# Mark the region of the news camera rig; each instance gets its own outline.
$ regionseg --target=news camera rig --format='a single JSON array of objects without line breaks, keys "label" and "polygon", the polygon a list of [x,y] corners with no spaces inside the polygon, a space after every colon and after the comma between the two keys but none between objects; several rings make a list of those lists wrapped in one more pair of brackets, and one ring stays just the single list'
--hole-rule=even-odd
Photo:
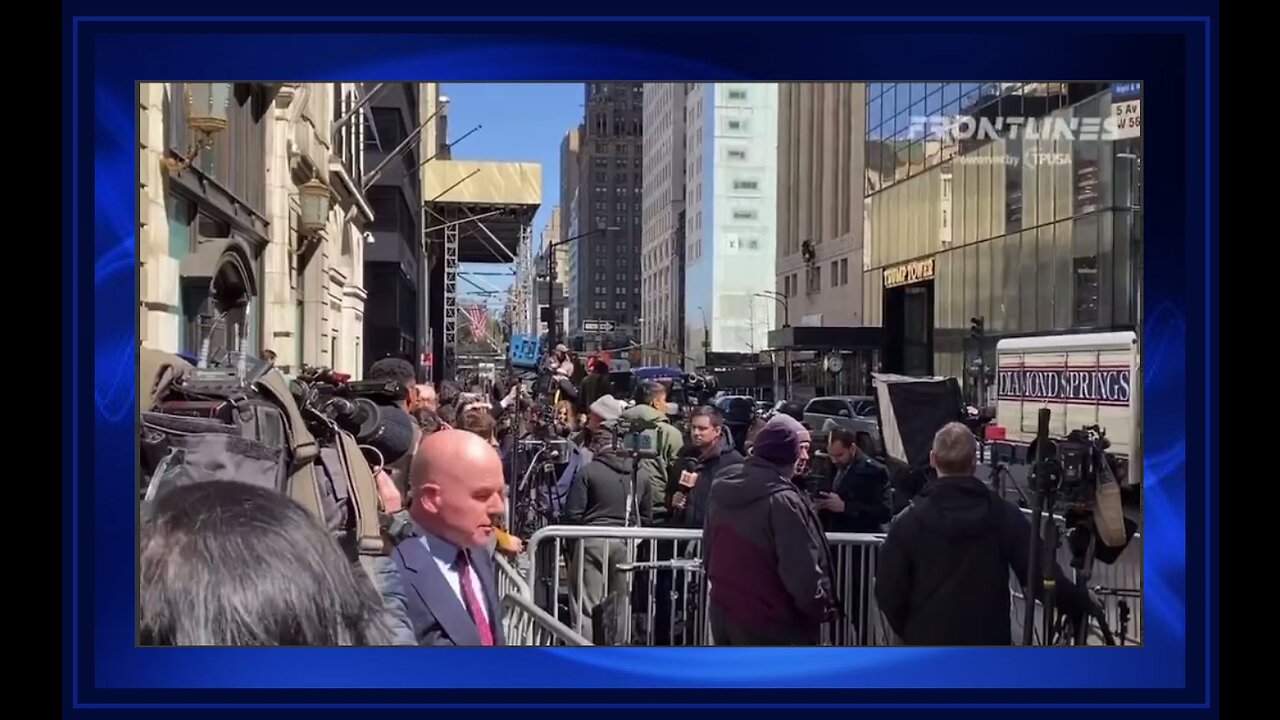
[{"label": "news camera rig", "polygon": [[336,427],[355,437],[371,467],[378,468],[394,463],[411,450],[414,436],[412,420],[402,406],[410,389],[397,380],[375,380],[353,381],[348,374],[336,372],[329,368],[304,366],[289,384],[290,390],[312,433],[323,438],[331,437]]},{"label": "news camera rig", "polygon": [[[1062,540],[1066,539],[1077,580],[1089,595],[1089,611],[1107,645],[1116,645],[1115,637],[1088,584],[1096,562],[1114,564],[1137,532],[1137,524],[1124,516],[1117,476],[1123,471],[1116,458],[1107,452],[1110,444],[1100,426],[1092,425],[1073,430],[1062,440],[1054,440],[1049,433],[1051,410],[1041,407],[1038,416],[1037,436],[1027,454],[1032,466],[1030,478],[1034,495],[1027,578],[1029,583],[1043,582],[1042,638],[1045,645],[1086,645],[1089,639],[1089,618],[1055,618],[1056,559]],[[1036,593],[1028,589],[1024,594],[1023,645],[1034,642]],[[1064,524],[1060,531],[1056,515],[1060,515]],[[1119,633],[1123,642],[1126,628],[1122,626]],[[1121,623],[1127,623],[1127,614],[1122,612]]]},{"label": "news camera rig", "polygon": [[514,534],[525,537],[560,518],[566,500],[575,449],[567,428],[557,421],[555,405],[552,401],[556,387],[554,375],[541,352],[539,343],[523,337],[519,342],[514,338],[508,361],[510,376],[525,389],[513,410],[504,417],[502,432],[512,438],[507,460],[508,479],[511,489],[508,500],[511,529]]},{"label": "news camera rig", "polygon": [[612,452],[630,460],[630,469],[627,486],[626,509],[624,525],[628,527],[640,527],[641,521],[638,500],[638,463],[644,459],[658,459],[658,455],[654,439],[661,421],[636,418],[620,418],[612,422],[613,435]]}]

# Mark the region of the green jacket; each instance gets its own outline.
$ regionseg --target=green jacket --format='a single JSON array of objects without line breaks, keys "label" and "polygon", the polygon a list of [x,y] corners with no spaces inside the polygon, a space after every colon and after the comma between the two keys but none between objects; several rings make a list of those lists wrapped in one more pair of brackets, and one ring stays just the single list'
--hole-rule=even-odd
[{"label": "green jacket", "polygon": [[[650,405],[639,404],[623,412],[623,418],[660,422],[655,431],[656,437],[653,444],[658,454],[658,459],[644,458],[637,463],[638,480],[649,483],[654,498],[663,498],[668,480],[670,468],[674,466],[677,457],[683,446],[683,435],[677,428],[671,425],[666,415]],[[665,520],[666,511],[665,504],[655,500],[653,509],[655,525]]]}]

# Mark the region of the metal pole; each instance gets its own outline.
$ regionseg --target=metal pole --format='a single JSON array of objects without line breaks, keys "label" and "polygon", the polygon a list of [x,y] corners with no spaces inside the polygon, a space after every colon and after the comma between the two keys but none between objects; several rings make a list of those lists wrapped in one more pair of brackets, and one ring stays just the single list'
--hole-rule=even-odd
[{"label": "metal pole", "polygon": [[[790,344],[784,350],[784,361],[786,365],[786,393],[788,402],[792,399],[792,369]],[[781,303],[783,307],[784,317],[784,327],[790,327],[789,318],[789,303],[787,297],[781,296]]]},{"label": "metal pole", "polygon": [[549,310],[548,327],[548,345],[554,347],[557,342],[557,327],[555,305],[555,256],[557,249],[555,243],[548,243],[547,252],[547,280],[549,292],[548,306]]},{"label": "metal pole", "polygon": [[397,158],[414,144],[421,141],[422,131],[430,121],[443,110],[443,105],[417,127],[415,131],[409,135],[395,148],[371,171],[361,179],[362,189],[367,189],[374,183],[391,161]]},{"label": "metal pole", "polygon": [[366,93],[343,115],[338,120],[333,123],[331,134],[332,139],[336,139],[343,128],[352,118],[371,102],[387,83],[377,83],[373,88]]}]

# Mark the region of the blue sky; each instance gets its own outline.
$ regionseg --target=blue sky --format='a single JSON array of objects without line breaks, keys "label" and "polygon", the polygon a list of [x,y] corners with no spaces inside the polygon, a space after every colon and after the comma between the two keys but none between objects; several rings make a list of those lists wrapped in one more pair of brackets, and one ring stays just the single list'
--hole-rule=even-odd
[{"label": "blue sky", "polygon": [[[538,241],[541,231],[549,219],[551,208],[559,202],[559,156],[560,144],[566,132],[582,120],[583,87],[582,83],[542,84],[478,84],[444,83],[440,91],[450,99],[449,116],[449,140],[453,141],[478,125],[482,127],[462,141],[453,151],[454,159],[536,162],[542,165],[542,203],[534,223],[534,240]],[[475,278],[505,290],[510,283],[510,275]],[[481,266],[464,265],[463,270],[499,271],[500,265]],[[476,288],[461,280],[458,291],[465,296],[471,294]],[[501,304],[503,297],[490,304]]]}]

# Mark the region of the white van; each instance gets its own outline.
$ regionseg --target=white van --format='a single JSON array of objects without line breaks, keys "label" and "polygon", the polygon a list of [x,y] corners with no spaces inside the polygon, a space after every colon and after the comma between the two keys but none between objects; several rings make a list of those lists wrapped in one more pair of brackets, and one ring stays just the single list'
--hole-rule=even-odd
[{"label": "white van", "polygon": [[1051,412],[1050,434],[1060,439],[1072,430],[1095,424],[1103,429],[1110,444],[1109,452],[1123,459],[1127,468],[1126,485],[1141,485],[1142,410],[1140,346],[1136,332],[1119,332],[1038,336],[1000,340],[997,345],[996,425],[1003,427],[1008,441],[1022,445],[1030,444],[1036,437],[1039,408],[1048,407]]}]

